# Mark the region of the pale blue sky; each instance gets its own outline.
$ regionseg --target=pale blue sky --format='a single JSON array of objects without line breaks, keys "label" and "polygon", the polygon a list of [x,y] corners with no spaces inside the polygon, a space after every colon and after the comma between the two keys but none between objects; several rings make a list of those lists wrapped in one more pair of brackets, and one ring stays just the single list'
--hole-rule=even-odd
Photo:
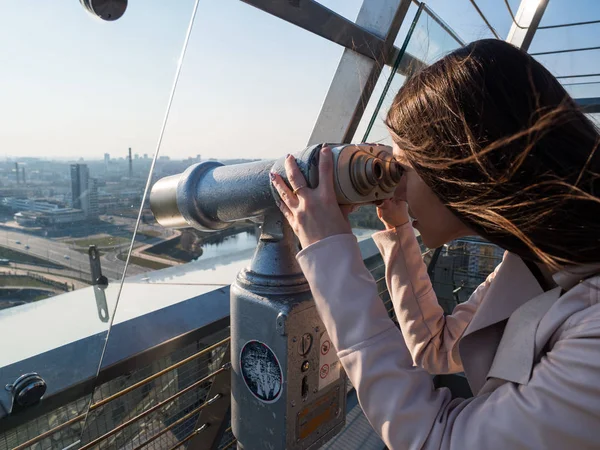
[{"label": "pale blue sky", "polygon": [[[105,152],[122,157],[130,146],[135,153],[153,154],[184,36],[193,6],[193,1],[130,0],[128,10],[121,20],[111,23],[99,21],[86,14],[77,0],[21,0],[12,3],[5,0],[0,7],[0,156],[28,156],[100,158]],[[303,148],[308,139],[342,52],[340,47],[236,0],[200,0],[200,6],[161,154],[179,158],[201,153],[204,157],[227,158],[241,157],[254,158],[274,157]],[[467,0],[432,0],[428,5],[467,41],[492,36]],[[598,45],[600,41],[600,25],[539,32],[530,50],[537,51]],[[600,2],[592,0],[551,0],[542,24],[600,19]],[[600,72],[599,51],[539,58],[556,74]],[[479,0],[479,4],[501,36],[506,36],[510,27],[510,18],[502,0]],[[363,0],[323,0],[324,4],[348,18],[355,18]],[[577,96],[600,96],[600,84],[573,87]],[[400,32],[399,45],[408,28],[408,19]],[[510,0],[515,12],[519,1]],[[407,17],[414,17],[414,5]]]}]

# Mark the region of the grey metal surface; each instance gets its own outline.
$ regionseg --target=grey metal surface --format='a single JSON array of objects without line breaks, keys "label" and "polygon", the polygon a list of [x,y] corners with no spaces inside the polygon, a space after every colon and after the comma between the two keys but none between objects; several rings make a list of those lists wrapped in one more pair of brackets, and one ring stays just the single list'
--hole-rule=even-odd
[{"label": "grey metal surface", "polygon": [[369,423],[360,406],[356,403],[353,408],[348,412],[345,426],[343,430],[329,442],[322,447],[323,450],[385,450],[385,444],[373,429]]},{"label": "grey metal surface", "polygon": [[125,12],[128,2],[127,0],[80,0],[80,2],[85,9],[91,14],[104,20],[109,21],[113,21],[119,19]]},{"label": "grey metal surface", "polygon": [[[235,221],[251,218],[260,219],[270,211],[277,211],[274,199],[275,194],[269,178],[271,170],[287,179],[284,163],[285,157],[281,159],[226,166],[216,162],[208,162],[192,165],[183,174],[166,177],[155,183],[150,194],[150,205],[156,219],[163,226],[178,228],[192,227],[205,231],[219,230],[228,227]],[[338,203],[343,204],[366,203],[389,198],[400,179],[402,168],[393,158],[391,147],[382,145],[342,145],[332,147],[334,162],[334,185]],[[308,147],[294,156],[309,188],[318,185],[318,167],[320,144]]]},{"label": "grey metal surface", "polygon": [[540,0],[536,1],[526,0],[521,0],[518,11],[515,16],[515,20],[512,25],[508,34],[506,41],[520,48],[525,51],[528,51],[535,34],[548,4],[549,0]]},{"label": "grey metal surface", "polygon": [[[264,233],[250,268],[242,271],[231,288],[232,402],[232,428],[240,449],[300,449],[317,448],[341,430],[345,420],[346,376],[336,356],[337,369],[329,385],[321,385],[320,340],[325,330],[317,312],[309,287],[295,258],[298,248],[296,239],[289,226],[275,216],[270,216],[264,229],[271,230],[281,226],[281,231]],[[262,353],[258,355],[244,353],[247,346],[258,346]],[[310,335],[312,344],[302,347],[304,335]],[[281,239],[272,239],[274,234],[281,235]]]},{"label": "grey metal surface", "polygon": [[242,0],[242,1],[315,34],[361,54],[374,59],[383,51],[384,41],[380,36],[374,34],[332,11],[314,0],[304,0],[296,2],[288,1],[258,0]]},{"label": "grey metal surface", "polygon": [[597,98],[581,98],[575,99],[575,102],[583,109],[585,113],[593,114],[600,113],[600,98],[596,97]]},{"label": "grey metal surface", "polygon": [[348,49],[344,51],[312,133],[308,141],[308,145],[323,142],[350,142],[353,137],[384,64],[390,59],[388,55],[393,47],[393,43],[410,5],[411,0],[365,0],[357,17],[356,24],[383,39],[386,43],[381,54],[374,59],[365,56]]}]

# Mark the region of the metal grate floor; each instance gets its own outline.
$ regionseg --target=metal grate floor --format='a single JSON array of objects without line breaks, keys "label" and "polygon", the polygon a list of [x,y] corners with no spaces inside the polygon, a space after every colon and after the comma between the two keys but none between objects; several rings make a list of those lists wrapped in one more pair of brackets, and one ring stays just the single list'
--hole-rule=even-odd
[{"label": "metal grate floor", "polygon": [[328,450],[382,450],[386,448],[383,442],[372,428],[366,418],[359,404],[356,404],[352,410],[347,415],[345,428],[337,436],[320,448]]}]

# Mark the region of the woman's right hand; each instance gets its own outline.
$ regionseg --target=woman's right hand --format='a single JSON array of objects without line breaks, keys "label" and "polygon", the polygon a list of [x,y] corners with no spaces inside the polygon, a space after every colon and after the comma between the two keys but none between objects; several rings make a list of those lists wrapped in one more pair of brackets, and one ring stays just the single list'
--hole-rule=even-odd
[{"label": "woman's right hand", "polygon": [[406,176],[402,176],[401,180],[396,189],[392,198],[384,200],[382,203],[377,206],[377,213],[378,217],[383,223],[388,231],[389,230],[405,224],[411,220],[408,211],[408,206],[406,200]]}]

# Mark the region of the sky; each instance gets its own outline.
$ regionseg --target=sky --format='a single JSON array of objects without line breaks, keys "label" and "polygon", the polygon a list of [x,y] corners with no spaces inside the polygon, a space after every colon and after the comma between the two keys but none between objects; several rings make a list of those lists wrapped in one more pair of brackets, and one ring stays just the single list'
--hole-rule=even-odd
[{"label": "sky", "polygon": [[[116,22],[104,22],[86,13],[77,0],[20,0],[16,2],[1,1],[0,8],[0,148],[0,157],[36,156],[49,158],[98,159],[107,153],[114,157],[124,156],[130,146],[135,154],[154,153],[194,0],[130,0],[126,14]],[[273,158],[303,149],[307,142],[343,51],[341,47],[236,0],[201,0],[160,153],[175,159],[201,154],[205,158]],[[467,42],[492,36],[468,0],[432,0],[427,4]],[[599,45],[600,24],[582,27],[538,31],[529,52]],[[551,0],[541,25],[600,19],[600,2],[592,0]],[[539,57],[555,75],[600,72],[600,51]],[[512,21],[502,0],[478,0],[479,5],[501,37],[507,36]],[[325,6],[354,21],[362,0],[322,0]],[[570,86],[575,96],[600,96],[599,84]],[[453,44],[432,33],[429,51],[447,52]],[[395,44],[402,44],[417,7],[412,5]],[[413,47],[418,54],[418,40],[428,36],[429,22],[416,30]],[[571,79],[564,82],[600,81],[600,77],[589,79]],[[509,1],[516,13],[518,0]],[[400,77],[392,87],[397,90],[402,81]],[[379,93],[384,77],[375,92]]]}]

